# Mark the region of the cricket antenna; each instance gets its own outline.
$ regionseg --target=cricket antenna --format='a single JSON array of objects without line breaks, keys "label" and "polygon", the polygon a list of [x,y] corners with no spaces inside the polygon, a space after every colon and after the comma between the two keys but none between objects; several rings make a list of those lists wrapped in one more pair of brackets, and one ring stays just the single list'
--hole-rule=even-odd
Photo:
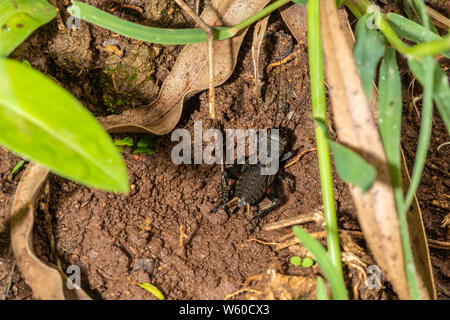
[{"label": "cricket antenna", "polygon": [[279,111],[280,101],[280,96],[281,78],[281,62],[279,65],[279,76],[278,80],[277,97],[277,106],[274,120],[272,126],[272,128],[275,128],[276,123]]},{"label": "cricket antenna", "polygon": [[[296,113],[300,108],[302,105],[304,101],[303,99],[298,105],[296,109],[294,111],[289,118],[287,123],[285,127],[287,130],[288,128],[290,123]],[[301,89],[303,91],[305,76],[304,74],[303,77]],[[309,94],[308,97],[309,98],[305,100],[308,100],[311,96],[311,94]]]}]

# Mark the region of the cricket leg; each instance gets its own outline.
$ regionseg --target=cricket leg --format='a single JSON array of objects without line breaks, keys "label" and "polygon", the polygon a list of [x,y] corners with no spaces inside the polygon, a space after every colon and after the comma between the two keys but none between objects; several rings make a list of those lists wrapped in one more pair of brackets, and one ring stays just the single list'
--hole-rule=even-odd
[{"label": "cricket leg", "polygon": [[253,221],[253,223],[250,230],[250,234],[251,232],[252,234],[258,225],[259,221],[271,211],[274,209],[277,204],[279,200],[279,199],[276,180],[270,185],[269,192],[269,197],[272,202],[267,206],[260,210],[257,215],[256,215],[249,221]]},{"label": "cricket leg", "polygon": [[297,202],[301,203],[301,202],[296,196],[294,192],[296,191],[291,183],[290,178],[292,178],[292,176],[289,176],[288,173],[281,171],[279,173],[279,177],[284,180],[288,184],[289,190],[292,195]]}]

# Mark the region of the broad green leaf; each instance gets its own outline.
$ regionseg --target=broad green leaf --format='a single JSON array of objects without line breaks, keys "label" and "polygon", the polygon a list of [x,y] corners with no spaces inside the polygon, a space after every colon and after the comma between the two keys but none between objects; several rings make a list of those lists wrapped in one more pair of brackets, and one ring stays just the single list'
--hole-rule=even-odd
[{"label": "broad green leaf", "polygon": [[372,185],[376,177],[376,173],[375,169],[356,153],[350,149],[343,146],[329,139],[329,143],[333,153],[334,162],[336,167],[336,170],[343,181],[356,185],[364,192],[368,191]]},{"label": "broad green leaf", "polygon": [[56,9],[45,0],[0,0],[0,57],[6,57],[32,33],[38,28],[52,20],[56,15]]},{"label": "broad green leaf", "polygon": [[370,189],[376,177],[376,170],[354,151],[333,141],[331,138],[326,126],[322,120],[315,118],[314,121],[322,128],[325,133],[325,137],[332,151],[336,170],[343,181],[356,185],[364,192]]},{"label": "broad green leaf", "polygon": [[16,61],[9,59],[0,59],[0,143],[9,149],[26,159],[35,161],[43,165],[59,175],[96,188],[124,192],[128,192],[128,180],[126,168],[110,137],[103,129],[96,120],[70,93],[36,70]]},{"label": "broad green leaf", "polygon": [[355,32],[356,42],[353,53],[356,65],[357,65],[367,99],[370,99],[373,86],[373,82],[378,64],[385,50],[385,38],[376,28],[370,29],[368,26],[369,19],[376,19],[375,13],[367,13],[358,21]]},{"label": "broad green leaf", "polygon": [[290,0],[293,2],[297,4],[304,5],[306,5],[307,0]]},{"label": "broad green leaf", "polygon": [[[417,23],[402,16],[398,14],[394,13],[389,13],[386,15],[389,22],[389,24],[396,33],[398,35],[401,37],[414,42],[419,43],[427,42],[435,40],[442,39],[440,36]],[[450,52],[446,51],[440,53],[450,59]]]},{"label": "broad green leaf", "polygon": [[[437,62],[433,59],[428,62],[432,65],[434,72],[433,80],[434,78],[433,89],[434,89],[433,96],[434,101],[439,112],[444,122],[449,133],[450,133],[450,88],[449,81],[447,76],[444,72],[439,66]],[[409,67],[418,81],[420,82],[422,86],[426,86],[425,73],[426,70],[423,63],[421,63],[421,60],[411,59],[408,62]]]},{"label": "broad green leaf", "polygon": [[346,289],[343,277],[342,278],[334,267],[325,249],[317,240],[312,237],[305,231],[299,226],[294,226],[293,231],[295,235],[304,247],[311,252],[324,274],[327,280],[330,285],[333,299],[338,300],[347,300],[348,298]]},{"label": "broad green leaf", "polygon": [[396,51],[392,48],[386,48],[380,69],[378,88],[379,88],[379,98],[378,105],[379,117],[378,122],[380,133],[387,159],[394,190],[395,199],[397,204],[397,209],[399,209],[403,200],[403,194],[401,178],[401,161],[400,144],[401,128],[402,102],[401,81],[396,60]]},{"label": "broad green leaf", "polygon": [[327,292],[326,289],[325,284],[322,278],[320,277],[317,278],[316,286],[316,290],[317,300],[328,300]]},{"label": "broad green leaf", "polygon": [[140,283],[138,282],[137,284],[144,289],[152,294],[159,300],[165,300],[165,298],[161,291],[155,286],[153,284],[147,283]]}]

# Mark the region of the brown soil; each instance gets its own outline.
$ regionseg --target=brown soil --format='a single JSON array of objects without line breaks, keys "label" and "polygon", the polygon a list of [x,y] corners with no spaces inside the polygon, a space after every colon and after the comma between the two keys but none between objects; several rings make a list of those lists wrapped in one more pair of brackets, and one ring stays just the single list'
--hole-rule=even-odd
[{"label": "brown soil", "polygon": [[[157,286],[168,299],[221,299],[241,288],[245,280],[252,276],[264,273],[274,265],[287,274],[313,277],[313,271],[289,265],[289,257],[294,254],[288,249],[277,251],[273,246],[248,240],[253,237],[273,242],[288,231],[264,232],[259,228],[251,236],[249,218],[243,210],[228,214],[223,210],[213,214],[208,213],[218,200],[220,192],[220,167],[205,165],[174,165],[169,157],[174,144],[168,136],[157,137],[154,155],[136,155],[126,148],[123,156],[128,168],[131,190],[127,196],[91,189],[53,175],[50,180],[51,197],[49,207],[57,254],[64,270],[73,263],[81,267],[83,285],[92,297],[99,299],[155,299],[152,295],[135,285],[132,281],[149,282]],[[111,36],[111,32],[83,23],[80,31],[67,33],[59,20],[46,25],[26,41],[12,56],[18,59],[26,59],[36,68],[56,79],[97,116],[152,101],[176,58],[179,47],[149,45],[120,37],[115,45],[123,54],[104,50],[103,45]],[[300,152],[315,146],[311,106],[306,96],[309,88],[307,49],[305,44],[295,44],[296,58],[284,65],[263,74],[263,98],[255,97],[251,51],[251,29],[242,47],[238,64],[232,77],[216,90],[217,116],[226,128],[267,128],[271,126],[277,104],[265,105],[280,85],[280,103],[283,114],[303,103],[291,124],[290,149]],[[437,113],[427,163],[418,193],[428,238],[449,241],[448,228],[441,228],[441,221],[448,212],[449,175],[449,146],[437,147],[448,139],[445,127]],[[290,194],[286,183],[282,182],[279,190],[281,194],[280,206],[260,221],[260,225],[318,210],[321,206],[321,193],[316,154],[311,152],[287,171],[293,178],[298,203]],[[9,250],[9,210],[14,192],[23,170],[12,176],[11,170],[20,159],[4,149],[0,149],[0,286],[6,285],[12,260]],[[121,12],[124,18],[143,23],[167,26],[185,26],[192,22],[182,16],[178,9],[146,5],[147,1],[126,1],[142,8],[147,12],[142,17],[132,10]],[[334,174],[336,200],[340,229],[360,230],[346,185]],[[184,115],[177,127],[193,131],[194,120],[203,120],[205,131],[208,117],[207,93],[201,93],[185,103]],[[289,33],[277,13],[272,15],[260,59],[260,70],[265,70],[279,51],[276,32]],[[431,248],[431,257],[440,300],[448,298],[450,289],[447,251]],[[408,165],[412,166],[420,121],[413,108],[405,111],[403,139]],[[34,235],[34,246],[39,257],[45,261],[56,262],[51,253],[44,212],[38,212]],[[29,299],[33,294],[16,270],[12,274],[12,284],[7,299]],[[113,1],[85,1],[106,11],[113,6]],[[396,297],[388,285],[376,298],[391,299]],[[358,275],[345,267],[346,279],[354,284]],[[311,222],[304,227],[311,232],[324,230],[321,226]],[[133,70],[138,70],[135,86],[128,83]],[[123,59],[122,72],[115,67],[111,78],[111,65],[118,66]],[[158,12],[160,20],[153,20],[151,10]],[[370,255],[361,239],[357,243]],[[361,297],[374,298],[361,290]],[[270,202],[265,199],[258,207],[266,205]],[[405,81],[409,84],[410,76],[405,74]]]}]

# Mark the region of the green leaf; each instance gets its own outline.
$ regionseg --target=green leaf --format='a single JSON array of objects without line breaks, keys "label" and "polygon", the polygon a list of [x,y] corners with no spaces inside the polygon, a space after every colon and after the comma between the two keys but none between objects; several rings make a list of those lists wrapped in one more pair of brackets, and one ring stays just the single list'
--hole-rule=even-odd
[{"label": "green leaf", "polygon": [[308,268],[314,265],[314,260],[308,257],[305,257],[302,262],[302,267],[307,268]]},{"label": "green leaf", "polygon": [[297,256],[292,256],[290,259],[290,263],[296,266],[300,266],[302,264],[302,260],[301,257]]},{"label": "green leaf", "polygon": [[356,185],[364,192],[368,191],[374,182],[376,175],[375,169],[356,153],[350,149],[330,140],[329,143],[333,153],[336,170],[343,181]]},{"label": "green leaf", "polygon": [[379,116],[378,122],[380,133],[387,159],[397,205],[398,210],[403,202],[403,192],[401,178],[401,158],[400,147],[402,103],[401,81],[396,59],[396,52],[394,48],[386,48],[386,49],[380,69],[378,88],[379,86],[379,100],[378,104]]},{"label": "green leaf", "polygon": [[295,235],[301,243],[304,246],[310,251],[319,265],[325,276],[331,288],[333,299],[340,300],[348,300],[347,293],[343,277],[342,278],[334,267],[324,247],[315,239],[311,237],[308,233],[298,226],[294,226],[293,231]]},{"label": "green leaf", "polygon": [[324,122],[318,118],[314,118],[314,121],[322,128],[325,133],[325,137],[332,150],[336,170],[343,181],[356,185],[364,192],[370,189],[376,177],[376,170],[354,151],[333,141]]},{"label": "green leaf", "polygon": [[59,175],[96,188],[124,192],[128,192],[128,180],[126,168],[110,137],[103,129],[92,115],[67,91],[39,72],[16,61],[8,59],[0,59],[0,143],[26,159],[35,161],[43,165]]},{"label": "green leaf", "polygon": [[[450,87],[448,78],[444,71],[440,68],[437,62],[434,59],[429,61],[434,71],[433,80],[433,99],[440,114],[444,122],[449,133],[450,133]],[[416,78],[422,86],[426,86],[425,74],[426,70],[424,64],[419,60],[413,59],[409,59],[408,64],[410,69],[413,73]]]},{"label": "green leaf", "polygon": [[412,3],[416,12],[417,12],[424,27],[431,31],[432,28],[432,24],[427,12],[425,4],[423,0],[412,0]]},{"label": "green leaf", "polygon": [[297,4],[304,5],[306,5],[307,0],[290,0],[293,2]]},{"label": "green leaf", "polygon": [[[425,163],[432,130],[433,103],[434,83],[434,78],[436,62],[432,56],[426,56],[418,60],[409,59],[408,61],[411,71],[411,61],[414,65],[416,61],[422,64],[423,74],[423,88],[422,115],[419,137],[413,169],[411,177],[411,182],[407,192],[399,218],[400,225],[404,230],[401,229],[406,268],[406,274],[411,296],[416,300],[421,299],[418,282],[416,278],[416,271],[409,241],[407,226],[406,216],[420,181]],[[413,71],[416,77],[419,76]]]},{"label": "green leaf", "polygon": [[12,170],[12,174],[14,174],[24,165],[25,161],[23,160],[22,160],[18,162]]},{"label": "green leaf", "polygon": [[150,154],[148,155],[154,154],[154,149],[153,149],[155,141],[155,137],[152,135],[146,135],[140,139],[137,144],[135,150],[133,150],[133,154],[139,154],[141,153],[146,154]]},{"label": "green leaf", "polygon": [[122,139],[116,139],[114,140],[114,144],[117,146],[130,146],[130,147],[134,145],[131,137],[126,137]]},{"label": "green leaf", "polygon": [[[440,36],[417,23],[402,16],[398,14],[394,13],[388,13],[386,16],[389,22],[389,24],[398,36],[417,43],[430,42],[430,41],[442,39]],[[450,59],[450,52],[446,51],[445,52],[441,52],[441,54]]]},{"label": "green leaf", "polygon": [[326,289],[325,284],[322,278],[320,277],[317,278],[316,286],[316,290],[317,300],[328,300],[327,292]]},{"label": "green leaf", "polygon": [[0,5],[0,58],[7,56],[33,32],[41,26],[52,20],[56,15],[56,9],[45,0],[1,0]]},{"label": "green leaf", "polygon": [[356,42],[353,53],[356,65],[357,65],[362,82],[366,98],[369,99],[373,88],[373,82],[378,64],[385,50],[385,37],[375,28],[371,29],[367,27],[369,19],[376,19],[375,13],[367,13],[358,21],[355,32]]},{"label": "green leaf", "polygon": [[161,291],[155,286],[153,284],[147,283],[138,283],[140,282],[136,283],[141,287],[146,290],[152,294],[159,300],[165,300],[165,298]]}]

